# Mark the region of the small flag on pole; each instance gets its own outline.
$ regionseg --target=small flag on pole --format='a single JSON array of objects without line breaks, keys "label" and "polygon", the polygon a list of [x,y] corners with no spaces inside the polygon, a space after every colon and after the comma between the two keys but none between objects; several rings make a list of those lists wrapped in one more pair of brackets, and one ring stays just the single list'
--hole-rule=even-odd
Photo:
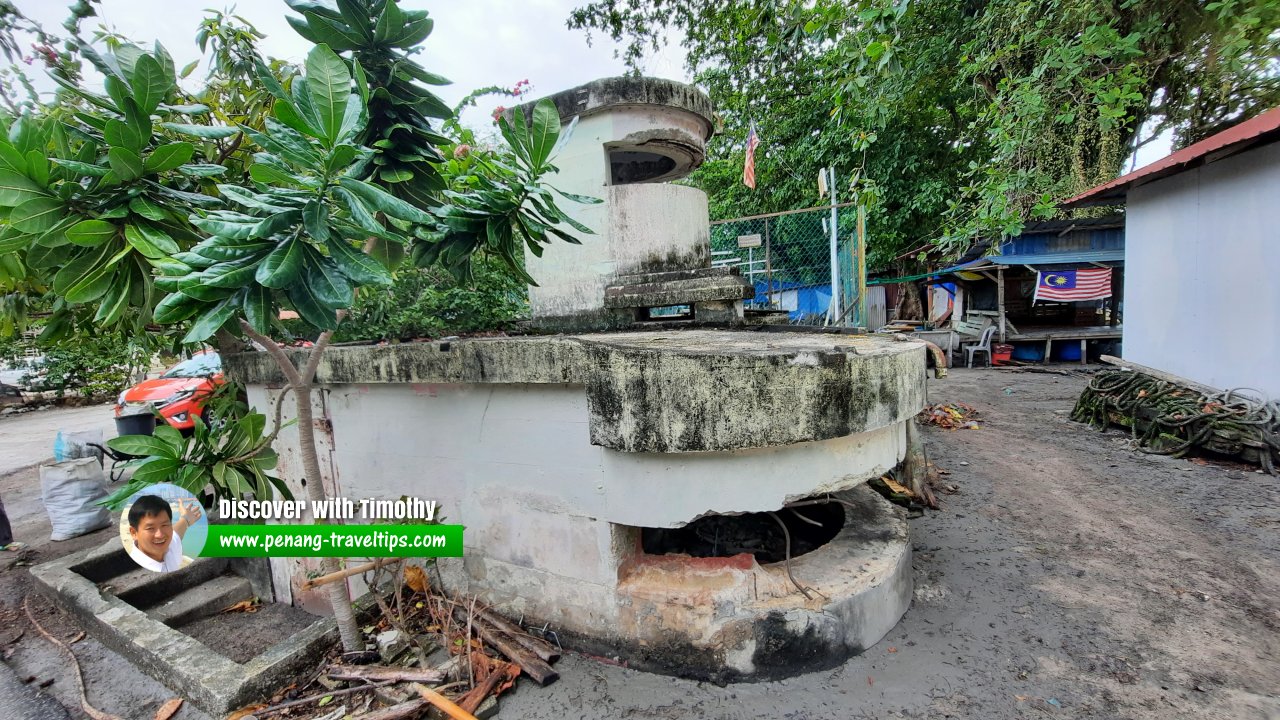
[{"label": "small flag on pole", "polygon": [[754,190],[756,186],[755,173],[755,150],[759,143],[759,140],[755,130],[754,122],[751,122],[747,143],[743,174],[743,183]]},{"label": "small flag on pole", "polygon": [[1112,296],[1111,279],[1112,270],[1109,267],[1058,271],[1038,271],[1038,280],[1033,301],[1043,301],[1064,302],[1102,299]]}]

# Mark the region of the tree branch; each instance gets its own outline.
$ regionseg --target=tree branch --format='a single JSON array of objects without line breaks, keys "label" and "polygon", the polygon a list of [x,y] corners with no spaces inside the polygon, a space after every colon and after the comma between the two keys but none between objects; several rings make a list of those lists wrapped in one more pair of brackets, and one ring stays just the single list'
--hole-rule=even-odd
[{"label": "tree branch", "polygon": [[296,389],[301,387],[305,384],[296,367],[284,352],[281,346],[273,340],[255,330],[247,321],[241,319],[241,328],[248,336],[260,344],[279,366],[288,383]]}]

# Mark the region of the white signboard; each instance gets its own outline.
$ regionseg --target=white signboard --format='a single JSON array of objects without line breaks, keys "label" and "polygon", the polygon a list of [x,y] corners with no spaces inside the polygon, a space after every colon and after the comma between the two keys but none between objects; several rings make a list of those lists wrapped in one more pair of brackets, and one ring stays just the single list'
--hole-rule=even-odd
[{"label": "white signboard", "polygon": [[759,234],[752,234],[750,235],[740,235],[737,239],[738,248],[753,248],[762,246],[762,236]]}]

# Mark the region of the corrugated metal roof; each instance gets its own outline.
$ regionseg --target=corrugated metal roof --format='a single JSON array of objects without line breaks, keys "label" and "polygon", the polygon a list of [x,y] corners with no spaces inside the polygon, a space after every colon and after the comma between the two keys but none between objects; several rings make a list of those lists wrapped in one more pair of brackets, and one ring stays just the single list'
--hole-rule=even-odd
[{"label": "corrugated metal roof", "polygon": [[1131,188],[1225,158],[1255,146],[1280,139],[1280,107],[1277,107],[1110,182],[1098,186],[1062,202],[1064,208],[1117,203],[1124,199]]},{"label": "corrugated metal roof", "polygon": [[1027,265],[1035,267],[1059,265],[1089,265],[1095,263],[1124,263],[1124,249],[1112,250],[1095,250],[1065,253],[1048,253],[988,256],[954,266],[931,274],[935,276],[967,271],[974,272],[990,268]]},{"label": "corrugated metal roof", "polygon": [[1012,255],[989,256],[985,259],[995,264],[1008,266],[1015,265],[1028,265],[1081,264],[1115,262],[1124,262],[1124,248],[1119,249],[1090,250],[1066,253],[1043,253]]},{"label": "corrugated metal roof", "polygon": [[1077,230],[1091,230],[1124,227],[1125,221],[1124,215],[1119,213],[1095,218],[1066,219],[1032,222],[1026,224],[1021,235],[1036,234]]}]

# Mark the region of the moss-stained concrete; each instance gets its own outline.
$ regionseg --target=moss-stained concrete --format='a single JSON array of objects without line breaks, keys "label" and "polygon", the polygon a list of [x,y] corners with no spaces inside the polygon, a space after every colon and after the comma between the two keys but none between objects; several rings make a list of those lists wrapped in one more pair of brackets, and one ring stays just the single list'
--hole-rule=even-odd
[{"label": "moss-stained concrete", "polygon": [[[481,339],[441,342],[330,348],[318,367],[317,382],[328,385],[394,383],[572,384],[585,386],[590,410],[591,443],[619,451],[665,453],[718,451],[777,446],[846,436],[879,428],[911,418],[924,404],[925,345],[873,337],[714,330],[676,330],[565,336]],[[246,384],[281,385],[284,377],[265,353],[248,353],[225,359],[228,375]]]}]

